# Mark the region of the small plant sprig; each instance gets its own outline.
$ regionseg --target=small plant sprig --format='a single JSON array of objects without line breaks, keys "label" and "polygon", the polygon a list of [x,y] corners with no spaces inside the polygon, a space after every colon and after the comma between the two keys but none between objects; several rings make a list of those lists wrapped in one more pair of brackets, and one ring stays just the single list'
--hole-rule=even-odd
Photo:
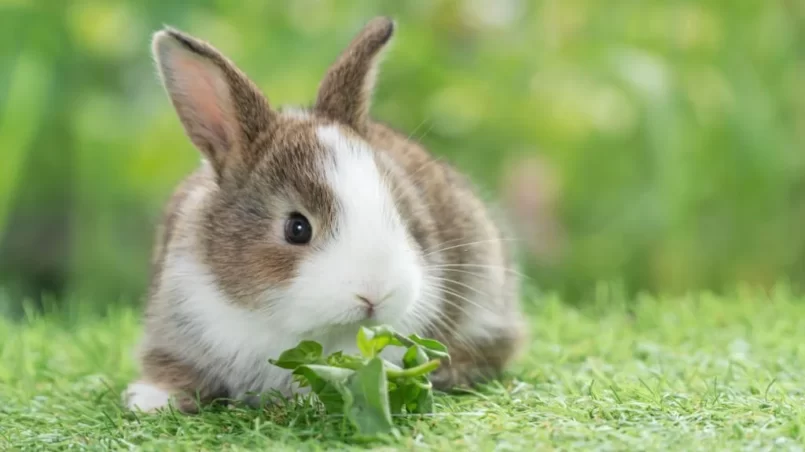
[{"label": "small plant sprig", "polygon": [[[279,367],[292,370],[294,378],[302,387],[309,387],[330,414],[342,413],[354,425],[361,436],[373,436],[390,433],[394,430],[392,414],[430,414],[433,409],[432,385],[427,375],[439,367],[442,362],[450,360],[447,348],[438,341],[420,337],[414,334],[405,337],[386,325],[371,327],[361,327],[357,334],[357,346],[361,356],[343,354],[340,350],[324,358],[322,345],[314,341],[301,341],[297,346],[282,353],[278,359],[270,359],[270,363]],[[406,348],[401,367],[383,359],[379,355],[388,345]]]}]

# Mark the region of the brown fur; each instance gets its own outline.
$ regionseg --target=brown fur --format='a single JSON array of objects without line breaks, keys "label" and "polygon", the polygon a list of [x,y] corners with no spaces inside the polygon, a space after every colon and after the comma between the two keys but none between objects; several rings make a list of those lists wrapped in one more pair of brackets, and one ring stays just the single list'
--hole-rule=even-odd
[{"label": "brown fur", "polygon": [[[433,379],[438,388],[447,390],[460,385],[470,385],[501,374],[523,343],[526,332],[519,313],[519,284],[513,272],[514,259],[503,242],[503,234],[471,183],[450,165],[435,158],[420,145],[390,127],[370,119],[368,113],[378,56],[393,35],[394,23],[384,17],[370,21],[332,65],[322,81],[314,107],[302,118],[275,113],[254,85],[229,61],[211,46],[170,28],[157,35],[154,46],[165,84],[189,137],[211,164],[198,170],[179,186],[169,202],[154,250],[151,296],[146,315],[146,336],[141,349],[143,380],[171,390],[180,396],[179,407],[190,413],[189,394],[198,394],[203,401],[226,396],[226,390],[199,368],[169,350],[177,328],[182,330],[184,319],[172,317],[164,299],[156,297],[165,256],[180,236],[197,235],[202,249],[194,250],[211,270],[223,291],[237,304],[257,310],[252,300],[263,290],[291,280],[301,256],[314,251],[332,235],[338,206],[333,194],[313,170],[324,156],[315,137],[316,126],[333,122],[346,126],[377,150],[376,162],[388,179],[410,234],[433,265],[457,265],[446,269],[443,296],[447,304],[443,319],[428,330],[428,335],[447,343],[453,358]],[[485,286],[494,289],[484,307],[509,319],[505,328],[488,333],[489,340],[466,341],[458,329],[468,307],[465,296],[485,277]],[[317,232],[309,247],[293,247],[283,243],[277,226],[293,206],[304,206]],[[204,86],[175,74],[170,62],[175,51],[189,51],[179,63],[219,72],[229,90],[222,94],[213,82]],[[201,186],[211,194],[193,213],[184,210],[189,194]],[[192,98],[183,92],[183,82],[201,90],[208,97]],[[483,266],[506,268],[500,277]]]}]

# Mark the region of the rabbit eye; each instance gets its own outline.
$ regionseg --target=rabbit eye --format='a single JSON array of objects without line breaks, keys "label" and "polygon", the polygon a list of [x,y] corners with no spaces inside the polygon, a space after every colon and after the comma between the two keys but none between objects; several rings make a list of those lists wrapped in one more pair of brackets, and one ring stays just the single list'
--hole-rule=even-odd
[{"label": "rabbit eye", "polygon": [[294,213],[286,220],[285,227],[285,237],[286,241],[292,244],[300,245],[308,243],[311,239],[312,235],[312,227],[307,219],[302,214]]}]

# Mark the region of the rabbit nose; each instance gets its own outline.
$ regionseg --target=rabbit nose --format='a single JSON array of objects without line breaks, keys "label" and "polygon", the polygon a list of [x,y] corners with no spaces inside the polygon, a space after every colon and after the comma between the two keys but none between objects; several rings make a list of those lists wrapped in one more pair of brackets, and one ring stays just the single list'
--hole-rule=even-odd
[{"label": "rabbit nose", "polygon": [[367,305],[368,307],[372,307],[375,305],[374,304],[368,297],[360,295],[356,295],[356,298],[360,301]]},{"label": "rabbit nose", "polygon": [[368,317],[372,317],[374,313],[375,304],[368,298],[364,296],[360,295],[356,295],[356,298],[364,304],[366,305],[367,315]]},{"label": "rabbit nose", "polygon": [[372,315],[376,306],[380,303],[391,297],[393,295],[393,291],[389,291],[384,295],[380,297],[378,296],[369,295],[368,293],[360,294],[356,294],[355,297],[360,301],[366,305],[369,315]]}]

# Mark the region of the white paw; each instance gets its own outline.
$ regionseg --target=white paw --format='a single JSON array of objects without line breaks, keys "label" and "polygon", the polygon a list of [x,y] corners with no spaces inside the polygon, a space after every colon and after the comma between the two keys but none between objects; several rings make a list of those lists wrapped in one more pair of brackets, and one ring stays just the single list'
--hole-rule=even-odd
[{"label": "white paw", "polygon": [[140,382],[136,382],[129,385],[123,395],[124,403],[129,410],[150,413],[154,412],[159,409],[167,408],[170,402],[170,394],[162,389],[147,383]]}]

